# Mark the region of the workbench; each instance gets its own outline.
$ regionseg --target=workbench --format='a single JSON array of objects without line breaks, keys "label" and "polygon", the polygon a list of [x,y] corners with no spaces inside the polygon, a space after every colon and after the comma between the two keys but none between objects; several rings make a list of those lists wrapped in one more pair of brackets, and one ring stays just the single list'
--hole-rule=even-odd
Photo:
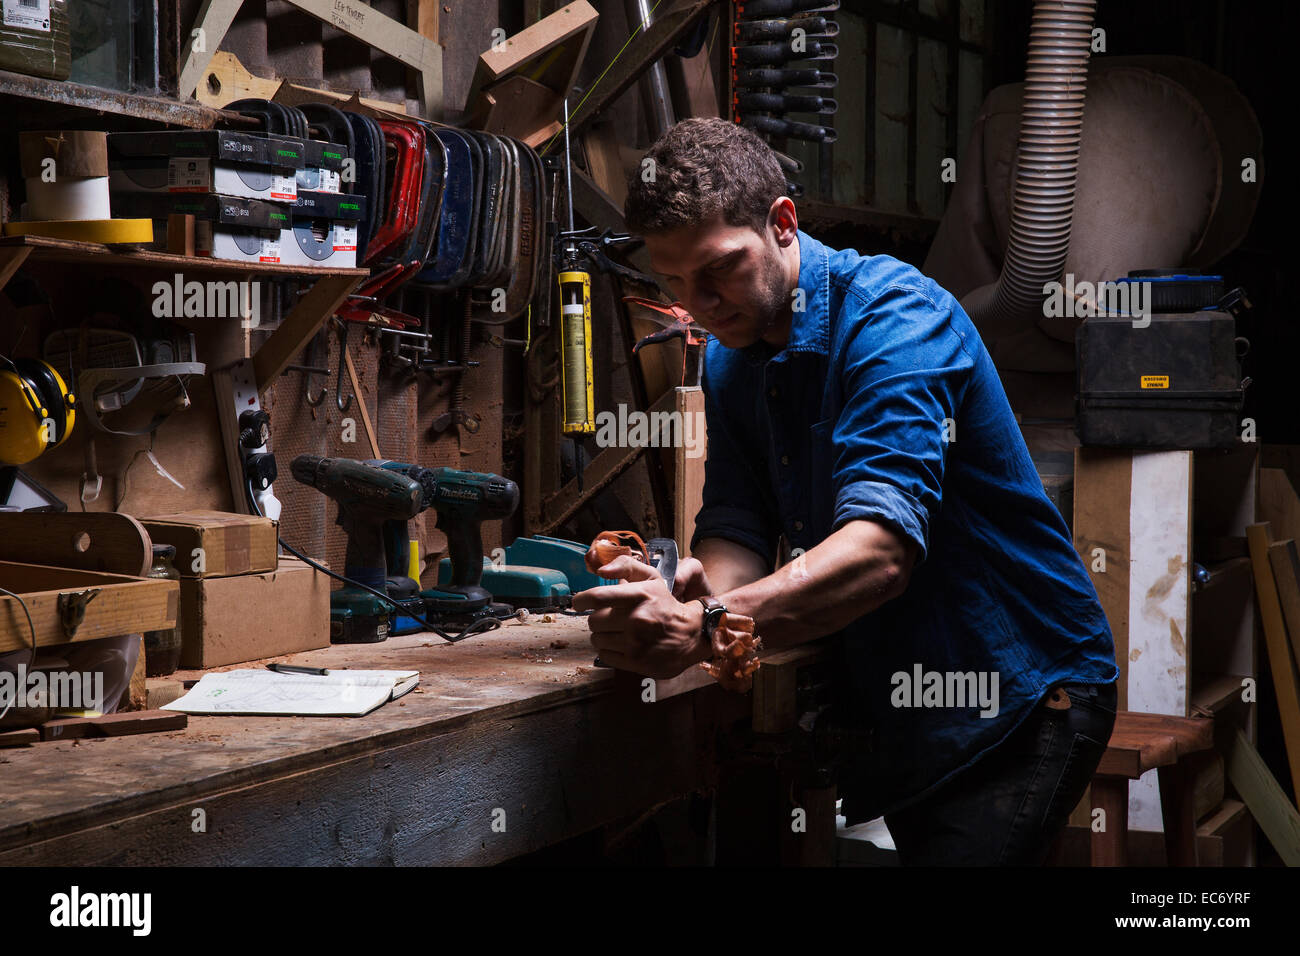
[{"label": "workbench", "polygon": [[[0,865],[184,865],[493,864],[525,854],[718,784],[718,733],[750,719],[756,700],[775,700],[773,688],[793,684],[790,662],[808,657],[807,647],[767,655],[766,680],[748,696],[725,691],[696,669],[657,687],[663,691],[650,703],[641,677],[594,666],[586,619],[567,615],[533,615],[453,645],[429,634],[403,635],[375,645],[341,645],[274,659],[307,666],[420,670],[417,689],[361,718],[190,716],[187,729],[139,736],[45,742],[0,753]],[[197,678],[200,672],[178,672],[177,678]]]}]

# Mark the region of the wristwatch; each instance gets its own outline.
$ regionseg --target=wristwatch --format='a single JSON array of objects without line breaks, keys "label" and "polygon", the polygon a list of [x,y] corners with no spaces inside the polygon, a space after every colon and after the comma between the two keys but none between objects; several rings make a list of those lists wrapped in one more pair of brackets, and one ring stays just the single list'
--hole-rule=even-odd
[{"label": "wristwatch", "polygon": [[712,636],[714,631],[720,622],[722,617],[727,611],[725,605],[715,597],[710,595],[698,598],[704,610],[702,629],[703,636],[711,649],[713,645]]}]

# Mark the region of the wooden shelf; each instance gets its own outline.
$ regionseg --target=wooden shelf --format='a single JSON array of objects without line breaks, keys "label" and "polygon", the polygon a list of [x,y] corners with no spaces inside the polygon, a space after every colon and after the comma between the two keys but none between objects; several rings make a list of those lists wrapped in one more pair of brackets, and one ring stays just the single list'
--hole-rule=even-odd
[{"label": "wooden shelf", "polygon": [[1194,687],[1190,694],[1190,711],[1191,715],[1215,716],[1230,707],[1242,701],[1243,688],[1246,678],[1238,675],[1199,675],[1194,675]]},{"label": "wooden shelf", "polygon": [[[65,81],[59,81],[0,70],[0,95],[29,101],[30,105],[24,112],[29,118],[46,117],[46,112],[33,111],[30,107],[42,104],[55,104],[84,115],[88,120],[106,115],[183,127],[205,129],[232,118],[237,122],[244,120],[239,115],[202,105],[192,100],[181,101],[171,97],[130,93]],[[44,122],[66,127],[64,111],[57,111],[60,115]]]},{"label": "wooden shelf", "polygon": [[[183,256],[157,251],[111,247],[102,244],[27,235],[0,237],[0,280],[7,280],[12,258],[18,258],[20,266],[23,260],[77,263],[83,265],[95,265],[235,275],[263,275],[311,278],[355,276],[360,277],[370,274],[368,269],[308,267]],[[18,250],[17,256],[9,250]]]}]

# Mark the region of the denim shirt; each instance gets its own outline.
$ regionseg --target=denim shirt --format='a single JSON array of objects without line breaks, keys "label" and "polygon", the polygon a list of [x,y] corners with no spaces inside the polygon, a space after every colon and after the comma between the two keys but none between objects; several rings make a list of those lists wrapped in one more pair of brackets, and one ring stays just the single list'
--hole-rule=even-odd
[{"label": "denim shirt", "polygon": [[[916,269],[889,256],[834,250],[799,231],[800,271],[789,343],[780,351],[761,341],[739,351],[708,341],[703,379],[708,435],[705,487],[692,543],[714,536],[742,544],[771,562],[781,533],[793,549],[811,549],[848,521],[870,519],[915,542],[919,555],[905,592],[842,630],[843,710],[872,733],[874,744],[845,790],[845,812],[853,823],[908,804],[969,765],[1013,731],[1054,684],[1110,683],[1118,676],[1109,626],[1061,515],[1045,495],[994,366],[973,324],[954,298]],[[996,676],[996,711],[956,692],[974,688],[950,675],[981,675],[990,693]],[[935,687],[933,672],[942,678],[947,697],[921,692]]]}]

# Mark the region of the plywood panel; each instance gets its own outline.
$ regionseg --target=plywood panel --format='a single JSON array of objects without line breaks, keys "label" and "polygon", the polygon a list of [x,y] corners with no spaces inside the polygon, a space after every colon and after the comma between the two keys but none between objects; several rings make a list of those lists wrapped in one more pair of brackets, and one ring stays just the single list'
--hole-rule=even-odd
[{"label": "plywood panel", "polygon": [[[1133,453],[1130,497],[1130,541],[1128,710],[1187,716],[1189,701],[1189,601],[1190,597],[1192,453],[1187,451]],[[1130,826],[1137,829],[1162,829],[1156,775],[1148,773],[1130,788]]]},{"label": "plywood panel", "polygon": [[907,184],[909,173],[907,166],[908,111],[908,76],[911,68],[908,37],[902,30],[881,23],[877,28],[877,46],[875,60],[877,98],[876,127],[876,172],[874,186],[875,208],[898,212],[907,212]]},{"label": "plywood panel", "polygon": [[948,114],[954,105],[948,103],[948,51],[944,44],[922,37],[917,45],[917,108],[916,195],[920,214],[939,219],[944,209],[946,187],[940,177],[943,159],[952,158],[947,136]]},{"label": "plywood panel", "polygon": [[834,149],[833,192],[834,201],[841,204],[862,205],[866,202],[864,191],[868,137],[872,135],[871,127],[863,120],[864,109],[858,92],[866,89],[867,71],[876,69],[866,47],[867,41],[866,24],[862,17],[841,12],[835,16],[841,30],[836,42],[840,51],[833,68],[839,80],[836,90],[827,92],[838,98],[839,108],[834,120],[838,136]]}]

